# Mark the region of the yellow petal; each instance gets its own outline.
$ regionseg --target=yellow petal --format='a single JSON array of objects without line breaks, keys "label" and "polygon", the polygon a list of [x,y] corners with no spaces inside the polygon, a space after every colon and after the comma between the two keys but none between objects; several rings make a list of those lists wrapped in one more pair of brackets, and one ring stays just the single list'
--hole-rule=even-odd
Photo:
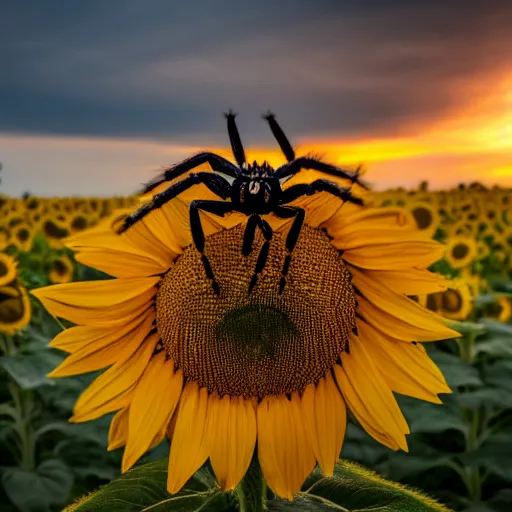
[{"label": "yellow petal", "polygon": [[161,219],[160,213],[156,210],[134,224],[123,233],[123,236],[132,244],[139,248],[145,253],[151,254],[153,258],[160,262],[165,263],[169,266],[176,256],[175,248],[168,246],[166,238],[162,239],[162,231],[155,222],[149,219],[154,215]]},{"label": "yellow petal", "polygon": [[404,233],[417,233],[416,225],[413,217],[408,211],[400,207],[372,208],[369,207],[365,208],[354,208],[350,214],[341,210],[336,213],[323,227],[327,228],[330,235],[338,239],[345,240],[350,243],[351,239],[360,239],[364,236],[366,239],[368,234],[386,230]]},{"label": "yellow petal", "polygon": [[258,404],[257,414],[258,436],[258,457],[265,480],[276,495],[292,500],[295,493],[299,492],[304,481],[313,469],[315,464],[315,457],[304,428],[300,405],[300,398],[295,392],[290,401],[285,395],[266,397]]},{"label": "yellow petal", "polygon": [[335,238],[331,242],[337,249],[344,250],[343,259],[352,265],[365,269],[378,270],[398,270],[414,268],[425,269],[433,263],[441,259],[444,253],[444,246],[438,242],[429,239],[421,240],[408,240],[401,236],[397,237],[383,236],[380,242],[375,237],[367,239],[365,245],[345,250],[344,240]]},{"label": "yellow petal", "polygon": [[[456,337],[455,331],[453,331],[447,327],[443,326],[434,331],[425,330],[417,326],[406,317],[400,318],[377,307],[363,297],[358,297],[358,314],[368,323],[378,330],[396,339],[409,342],[418,341],[433,341],[441,339]],[[355,321],[359,325],[360,318]]]},{"label": "yellow petal", "polygon": [[149,448],[155,437],[165,430],[179,400],[183,384],[183,375],[180,369],[175,373],[173,361],[167,361],[164,351],[153,356],[137,384],[130,407],[128,437],[123,457],[122,472],[126,472]]},{"label": "yellow petal", "polygon": [[167,254],[164,259],[158,259],[155,253],[149,253],[138,247],[126,239],[125,235],[118,235],[110,231],[97,233],[86,232],[66,240],[66,246],[75,251],[75,259],[87,265],[98,269],[116,277],[138,277],[154,275],[165,271],[172,263],[177,254]]},{"label": "yellow petal", "polygon": [[178,409],[176,423],[171,444],[169,460],[167,489],[169,493],[174,494],[178,492],[206,460],[210,450],[209,433],[206,427],[208,399],[208,392],[206,388],[199,389],[197,382],[187,382],[183,390]]},{"label": "yellow petal", "polygon": [[234,489],[245,474],[252,459],[257,437],[255,403],[242,397],[230,397],[226,394],[221,400],[216,393],[209,396],[208,411],[208,428],[213,440],[210,450],[210,460],[220,486],[226,491]]},{"label": "yellow petal", "polygon": [[[386,445],[394,449],[398,446],[407,452],[407,444],[405,436],[409,431],[406,421],[392,393],[377,367],[370,357],[363,344],[356,336],[350,336],[350,353],[344,352],[341,357],[342,365],[335,365],[334,370],[337,381],[346,402],[352,412],[364,428],[373,436],[372,432],[379,432],[394,440],[394,445]],[[378,439],[381,443],[383,439]]]},{"label": "yellow petal", "polygon": [[116,279],[96,281],[77,282],[50,286],[33,290],[32,294],[36,296],[50,313],[57,317],[64,318],[78,325],[109,325],[126,322],[128,317],[141,310],[145,310],[157,291],[155,285],[160,281],[160,277],[146,277],[144,278]]},{"label": "yellow petal", "polygon": [[113,343],[133,330],[145,320],[147,316],[151,316],[151,318],[155,318],[155,310],[151,306],[140,314],[129,320],[126,325],[120,326],[116,326],[112,328],[102,327],[76,326],[66,329],[58,334],[49,344],[50,347],[72,354],[90,344],[100,343],[104,346]]},{"label": "yellow petal", "polygon": [[406,343],[388,337],[365,322],[360,322],[358,326],[360,339],[372,360],[377,361],[383,377],[390,389],[398,393],[437,403],[442,403],[437,396],[438,393],[452,393],[440,370],[428,356],[423,346],[419,344]]},{"label": "yellow petal", "polygon": [[152,355],[159,338],[158,334],[150,334],[132,356],[126,360],[115,364],[99,376],[93,382],[80,396],[75,404],[74,415],[69,421],[79,422],[91,420],[128,405],[131,401],[135,385],[142,374]]},{"label": "yellow petal", "polygon": [[142,315],[136,318],[136,322],[132,322],[118,329],[116,334],[109,329],[102,337],[91,340],[66,358],[63,362],[48,375],[51,378],[68,376],[86,373],[98,370],[116,363],[124,361],[132,356],[150,332],[154,319],[154,309],[150,308]]},{"label": "yellow petal", "polygon": [[402,270],[364,270],[369,279],[387,287],[394,292],[409,295],[415,295],[435,293],[444,291],[448,288],[449,282],[444,276],[426,270],[416,269],[406,269]]},{"label": "yellow petal", "polygon": [[302,413],[307,434],[315,455],[324,473],[328,476],[332,476],[335,464],[339,457],[346,429],[346,406],[330,372],[315,385],[311,383],[305,390],[301,398]]},{"label": "yellow petal", "polygon": [[108,450],[111,451],[119,448],[125,445],[128,437],[128,429],[129,407],[124,407],[115,414],[111,421],[109,432],[108,441]]},{"label": "yellow petal", "polygon": [[379,286],[378,282],[370,279],[365,273],[350,266],[349,269],[353,277],[352,284],[362,295],[365,298],[377,308],[399,319],[406,319],[406,321],[424,330],[438,334],[438,339],[442,339],[458,337],[459,333],[450,329],[445,326],[441,317],[434,313],[424,308],[414,301],[401,294],[396,293],[383,286]]}]

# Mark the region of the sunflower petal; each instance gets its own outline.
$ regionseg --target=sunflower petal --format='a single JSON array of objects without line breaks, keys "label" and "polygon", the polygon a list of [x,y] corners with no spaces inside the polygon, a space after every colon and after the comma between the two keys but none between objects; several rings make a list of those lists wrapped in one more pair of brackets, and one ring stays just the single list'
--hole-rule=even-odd
[{"label": "sunflower petal", "polygon": [[405,343],[388,337],[365,322],[359,322],[358,327],[360,340],[364,345],[370,358],[375,361],[379,361],[379,366],[382,375],[391,390],[401,394],[436,403],[441,403],[437,393],[452,393],[441,372],[427,354],[423,346],[419,344]]},{"label": "sunflower petal", "polygon": [[216,393],[209,396],[208,411],[208,427],[214,440],[210,450],[210,460],[220,486],[225,492],[234,489],[245,474],[251,461],[257,438],[255,403],[242,397],[230,397],[226,394],[221,400]]},{"label": "sunflower petal", "polygon": [[160,277],[146,278],[115,279],[109,280],[79,282],[55,285],[33,290],[31,293],[38,298],[49,312],[55,316],[63,318],[79,325],[110,325],[126,322],[128,316],[145,308],[157,291],[155,286],[159,281]]},{"label": "sunflower petal", "polygon": [[167,426],[178,402],[183,385],[183,375],[181,370],[174,372],[174,362],[166,360],[165,352],[160,352],[152,357],[139,381],[138,381],[130,407],[128,437],[123,457],[122,472],[126,472],[148,449],[152,442]]},{"label": "sunflower petal", "polygon": [[48,375],[51,378],[68,376],[91,372],[107,367],[117,362],[121,362],[131,357],[147,336],[154,321],[154,310],[151,308],[137,318],[137,322],[131,322],[122,328],[116,330],[118,334],[109,331],[101,337],[91,340],[66,358],[63,362]]},{"label": "sunflower petal", "polygon": [[330,371],[326,376],[319,381],[317,385],[311,384],[305,389],[301,401],[302,413],[308,438],[319,463],[326,476],[332,476],[335,464],[338,460],[346,430],[346,408],[345,403],[337,388]]},{"label": "sunflower petal", "polygon": [[176,423],[171,444],[169,460],[167,488],[169,493],[173,494],[177,493],[204,462],[208,457],[210,448],[209,433],[206,427],[208,400],[208,392],[206,388],[199,388],[197,382],[187,382],[183,390],[178,409]]},{"label": "sunflower petal", "polygon": [[[425,331],[435,333],[438,339],[445,339],[461,336],[457,332],[452,330],[445,326],[441,317],[423,307],[417,303],[403,295],[394,292],[385,287],[379,285],[379,283],[369,278],[365,273],[350,266],[349,269],[353,277],[352,283],[354,288],[358,290],[359,294],[380,310],[399,319],[406,319],[407,322],[412,324]],[[423,341],[421,338],[416,341]]]},{"label": "sunflower petal", "polygon": [[378,282],[395,292],[410,295],[414,295],[435,293],[445,291],[448,287],[450,283],[445,277],[427,270],[417,269],[404,269],[402,270],[365,270],[365,274],[373,281]]},{"label": "sunflower petal", "polygon": [[435,262],[441,259],[444,253],[444,246],[438,242],[428,239],[419,240],[415,239],[407,240],[402,236],[398,236],[393,239],[391,236],[383,236],[380,245],[375,237],[365,239],[365,244],[358,247],[346,249],[345,240],[334,238],[331,243],[338,249],[343,251],[343,259],[352,265],[363,269],[378,270],[398,270],[414,268],[425,269]]},{"label": "sunflower petal", "polygon": [[69,421],[80,422],[95,419],[105,414],[129,405],[133,396],[134,386],[142,374],[152,355],[159,338],[158,334],[150,334],[130,358],[115,364],[94,380],[92,384],[82,393],[75,404],[74,415]]},{"label": "sunflower petal", "polygon": [[387,444],[390,448],[396,449],[396,445],[407,452],[407,444],[405,436],[409,431],[406,421],[391,391],[360,340],[355,336],[350,337],[350,353],[342,353],[342,366],[338,365],[334,367],[336,379],[347,404],[362,426],[372,435],[372,431],[381,433],[393,440],[393,445]]},{"label": "sunflower petal", "polygon": [[128,437],[128,429],[129,407],[125,407],[119,410],[114,416],[111,421],[108,439],[108,451],[112,451],[125,445]]},{"label": "sunflower petal", "polygon": [[304,481],[315,465],[315,459],[313,451],[305,432],[303,425],[298,394],[294,393],[290,401],[285,395],[265,397],[258,406],[257,414],[258,434],[258,457],[264,477],[270,487],[278,496],[292,500],[295,493],[299,492]]}]

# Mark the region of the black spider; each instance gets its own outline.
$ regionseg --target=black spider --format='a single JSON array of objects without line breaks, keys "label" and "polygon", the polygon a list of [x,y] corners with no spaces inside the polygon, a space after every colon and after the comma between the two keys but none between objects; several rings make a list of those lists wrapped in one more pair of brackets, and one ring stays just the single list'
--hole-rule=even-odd
[{"label": "black spider", "polygon": [[[242,246],[242,253],[247,256],[251,253],[257,226],[262,231],[265,241],[261,248],[249,286],[249,294],[253,289],[267,260],[272,232],[270,225],[261,216],[271,213],[281,218],[295,218],[286,238],[287,255],[284,262],[280,284],[280,294],[284,290],[292,252],[297,242],[305,217],[305,211],[301,208],[287,205],[302,196],[325,192],[355,204],[362,205],[362,199],[352,196],[350,188],[342,188],[329,180],[319,179],[309,184],[296,184],[282,191],[281,185],[284,181],[304,169],[311,169],[333,176],[347,179],[366,188],[359,180],[358,171],[352,173],[309,157],[296,157],[293,148],[271,112],[265,115],[271,130],[288,162],[275,170],[265,161],[262,165],[246,163],[244,150],[235,121],[236,114],[230,111],[225,115],[233,153],[238,166],[222,157],[210,152],[202,152],[174,165],[154,180],[146,185],[143,192],[147,193],[166,181],[170,181],[207,162],[215,172],[203,172],[191,173],[187,177],[154,196],[151,201],[126,218],[118,233],[123,232],[145,216],[194,185],[202,183],[223,200],[195,200],[190,203],[190,223],[193,243],[201,255],[206,275],[211,280],[214,292],[219,295],[220,289],[204,251],[205,239],[199,216],[200,210],[220,216],[233,212],[239,212],[249,216]],[[232,178],[231,182],[222,175]]]}]

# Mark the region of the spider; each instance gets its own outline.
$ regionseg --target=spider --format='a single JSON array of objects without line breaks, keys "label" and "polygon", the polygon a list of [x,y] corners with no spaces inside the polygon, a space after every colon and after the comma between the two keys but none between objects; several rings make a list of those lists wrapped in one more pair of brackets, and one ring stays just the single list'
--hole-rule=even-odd
[{"label": "spider", "polygon": [[220,289],[208,259],[204,253],[205,239],[200,220],[200,210],[220,216],[233,212],[239,212],[249,216],[242,243],[242,255],[247,256],[251,253],[257,227],[261,230],[265,241],[260,250],[250,282],[248,293],[252,292],[265,266],[273,233],[271,226],[261,215],[273,214],[281,218],[294,218],[285,240],[287,254],[283,265],[279,286],[280,294],[284,291],[292,253],[299,237],[305,216],[305,209],[287,205],[299,197],[324,192],[358,205],[363,205],[362,199],[352,196],[350,188],[342,188],[333,182],[325,179],[318,179],[309,184],[297,184],[283,190],[281,186],[286,180],[304,169],[312,169],[328,175],[344,178],[367,188],[365,184],[359,181],[359,171],[349,172],[310,157],[296,157],[295,152],[283,131],[275,119],[275,115],[269,112],[264,117],[288,162],[275,170],[265,161],[260,165],[255,161],[251,164],[247,163],[243,146],[235,121],[236,114],[230,111],[225,114],[232,151],[238,166],[220,156],[210,152],[202,152],[174,165],[144,187],[143,193],[147,193],[167,181],[171,181],[199,166],[208,163],[214,172],[194,172],[154,196],[152,200],[127,217],[119,230],[120,234],[150,213],[192,186],[202,183],[222,200],[195,200],[190,203],[189,210],[192,240],[201,257],[206,275],[210,280],[214,292],[220,296]]}]

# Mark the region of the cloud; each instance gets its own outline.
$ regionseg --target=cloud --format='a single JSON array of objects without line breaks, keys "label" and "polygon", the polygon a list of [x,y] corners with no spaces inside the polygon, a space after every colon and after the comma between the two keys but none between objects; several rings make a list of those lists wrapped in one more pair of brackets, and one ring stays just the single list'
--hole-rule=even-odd
[{"label": "cloud", "polygon": [[82,5],[79,11],[62,1],[54,2],[52,11],[33,1],[30,9],[12,7],[11,20],[2,39],[9,39],[10,69],[0,87],[0,132],[120,136],[188,142],[200,145],[225,142],[221,113],[231,106],[240,112],[241,131],[255,143],[270,142],[267,128],[257,117],[269,107],[276,111],[294,138],[399,134],[432,122],[472,99],[465,93],[465,84],[493,77],[512,53],[512,38],[506,30],[512,23],[512,8],[507,2],[432,2],[422,6],[405,2],[349,2],[265,1],[243,5],[233,1],[221,2],[212,12],[211,3],[193,1],[179,4],[155,0],[144,2],[114,0],[108,3],[95,1]]}]

